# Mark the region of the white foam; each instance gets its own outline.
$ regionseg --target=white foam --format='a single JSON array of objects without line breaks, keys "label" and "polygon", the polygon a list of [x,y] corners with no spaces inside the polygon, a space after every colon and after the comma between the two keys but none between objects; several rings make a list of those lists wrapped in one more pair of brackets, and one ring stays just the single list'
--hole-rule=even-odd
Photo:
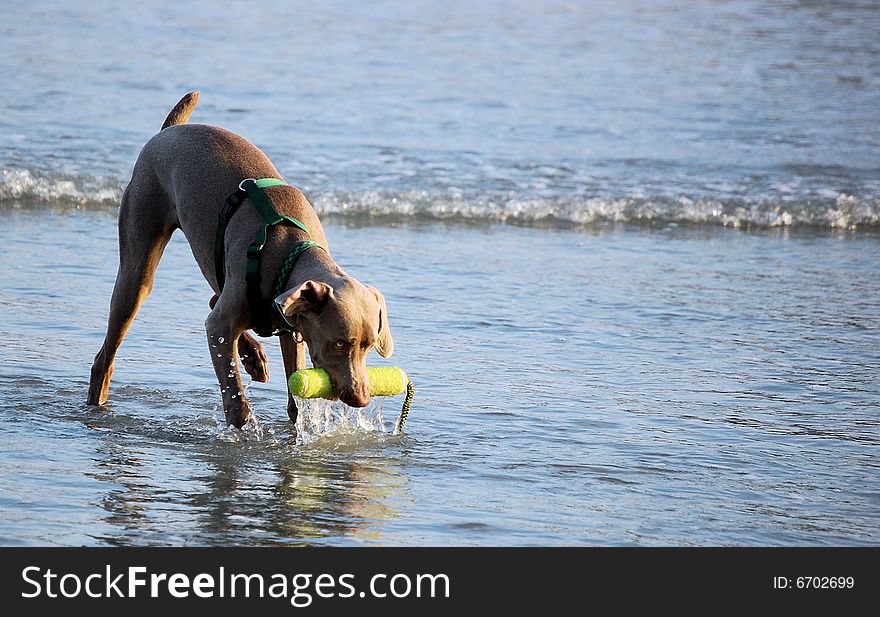
[{"label": "white foam", "polygon": [[[604,223],[717,225],[736,228],[804,226],[834,229],[860,229],[880,226],[880,188],[865,187],[865,195],[842,193],[823,187],[800,190],[794,181],[788,183],[776,182],[759,191],[743,186],[740,191],[719,192],[720,197],[674,193],[667,189],[652,193],[646,188],[635,187],[622,196],[548,194],[544,191],[474,193],[454,186],[442,193],[423,191],[380,192],[374,191],[316,193],[309,197],[321,215],[382,222],[421,219],[481,224],[494,223],[530,226],[565,226],[584,227]],[[0,208],[42,207],[67,208],[73,210],[116,208],[122,195],[123,185],[118,179],[96,176],[75,177],[14,169],[1,169],[0,174]],[[735,188],[729,182],[724,187]]]},{"label": "white foam", "polygon": [[20,206],[49,204],[54,205],[67,205],[75,209],[83,207],[105,207],[118,205],[124,188],[118,179],[96,176],[69,176],[58,174],[46,174],[25,169],[1,169],[0,174],[0,206],[7,205]]}]

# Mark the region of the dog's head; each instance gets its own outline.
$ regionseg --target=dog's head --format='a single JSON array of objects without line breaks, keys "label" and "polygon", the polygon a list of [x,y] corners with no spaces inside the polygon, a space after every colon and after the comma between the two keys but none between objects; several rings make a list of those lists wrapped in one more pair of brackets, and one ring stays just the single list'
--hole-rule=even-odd
[{"label": "dog's head", "polygon": [[393,341],[388,322],[386,302],[382,294],[374,288],[349,278],[334,286],[322,282],[310,280],[274,299],[287,322],[305,339],[314,367],[326,370],[334,386],[334,394],[347,405],[364,408],[370,401],[370,385],[366,370],[366,355],[373,346],[382,357],[389,357],[393,351]]}]

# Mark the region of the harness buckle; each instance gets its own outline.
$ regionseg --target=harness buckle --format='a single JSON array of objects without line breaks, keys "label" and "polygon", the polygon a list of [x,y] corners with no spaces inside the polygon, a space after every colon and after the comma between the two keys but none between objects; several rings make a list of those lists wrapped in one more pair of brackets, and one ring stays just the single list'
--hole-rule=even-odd
[{"label": "harness buckle", "polygon": [[251,181],[256,182],[256,178],[246,178],[241,181],[238,186],[239,190],[244,191],[243,184],[248,181]]}]

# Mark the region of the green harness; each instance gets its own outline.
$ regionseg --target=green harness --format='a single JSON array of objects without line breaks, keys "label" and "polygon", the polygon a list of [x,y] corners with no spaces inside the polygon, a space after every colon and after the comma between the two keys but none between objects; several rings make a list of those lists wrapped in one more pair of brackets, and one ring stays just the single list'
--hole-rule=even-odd
[{"label": "green harness", "polygon": [[[284,317],[274,301],[267,303],[263,298],[261,288],[261,272],[262,254],[269,228],[279,224],[290,224],[302,230],[311,238],[310,232],[300,220],[277,213],[263,189],[275,186],[291,186],[283,180],[272,178],[263,179],[247,179],[241,182],[239,189],[228,197],[220,213],[215,244],[215,272],[219,291],[222,292],[225,281],[224,263],[225,257],[225,233],[230,220],[244,200],[249,198],[262,216],[265,222],[257,238],[247,249],[247,268],[246,273],[247,297],[253,321],[252,328],[259,336],[267,337],[293,331],[288,326],[275,327],[273,321],[286,325]],[[306,250],[315,247],[325,250],[320,244],[312,240],[306,240],[296,244],[281,266],[276,277],[273,298],[283,293],[290,274],[297,260]]]}]

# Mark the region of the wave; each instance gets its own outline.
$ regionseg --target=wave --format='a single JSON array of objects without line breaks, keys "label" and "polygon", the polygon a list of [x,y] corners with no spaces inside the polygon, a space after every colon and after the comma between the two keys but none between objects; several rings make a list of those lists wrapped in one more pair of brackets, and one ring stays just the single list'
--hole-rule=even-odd
[{"label": "wave", "polygon": [[34,172],[26,169],[1,169],[0,174],[0,209],[52,206],[61,209],[104,209],[118,206],[125,186],[119,179],[103,176],[79,176],[63,174]]},{"label": "wave", "polygon": [[417,218],[478,223],[497,223],[527,226],[580,227],[609,223],[621,223],[650,225],[679,224],[723,226],[737,228],[806,226],[819,228],[855,230],[880,227],[880,199],[863,200],[851,195],[840,194],[836,198],[799,201],[793,201],[728,199],[720,200],[703,197],[619,197],[615,198],[562,196],[534,198],[507,196],[434,195],[420,192],[393,194],[369,192],[363,193],[322,194],[312,197],[312,202],[321,214],[390,220],[402,218]]},{"label": "wave", "polygon": [[[880,228],[880,196],[822,192],[807,196],[769,195],[765,198],[745,197],[714,198],[710,195],[647,195],[640,191],[631,191],[631,195],[544,195],[532,197],[508,191],[477,193],[456,190],[445,193],[405,190],[401,191],[348,191],[310,192],[309,197],[319,214],[327,217],[371,221],[382,224],[411,220],[429,220],[479,224],[493,223],[541,227],[583,227],[611,223],[654,225],[674,224],[720,226],[738,228],[803,227],[850,230]],[[111,210],[118,207],[125,183],[117,178],[102,176],[82,176],[4,169],[0,171],[0,210],[52,207],[57,210]]]}]

